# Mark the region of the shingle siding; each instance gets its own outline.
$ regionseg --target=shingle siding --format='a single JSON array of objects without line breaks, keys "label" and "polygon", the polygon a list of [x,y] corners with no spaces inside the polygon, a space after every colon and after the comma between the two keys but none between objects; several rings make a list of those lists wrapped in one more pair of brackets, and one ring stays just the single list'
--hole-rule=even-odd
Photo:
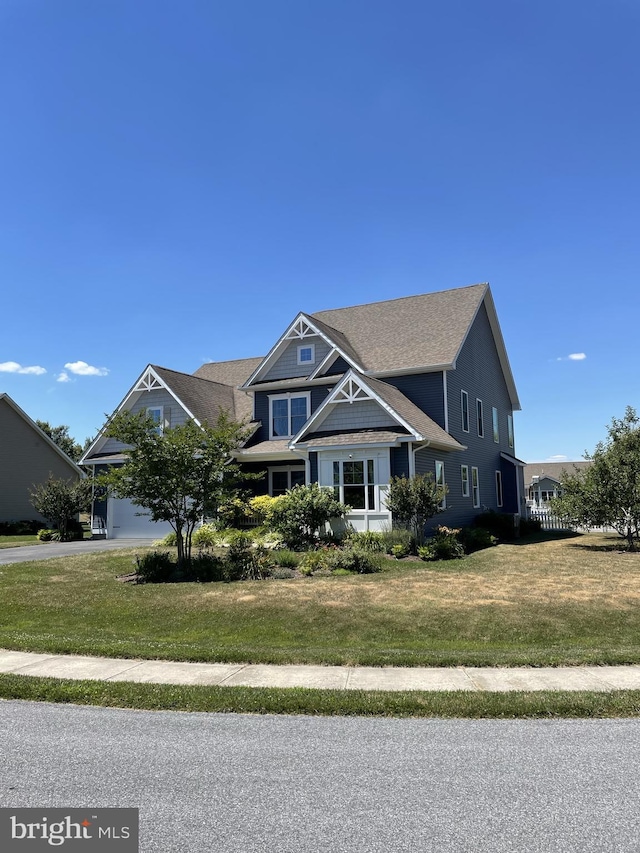
[{"label": "shingle siding", "polygon": [[[154,389],[156,390],[142,392],[131,409],[133,415],[150,407],[162,407],[166,426],[172,428],[183,424],[188,420],[188,416],[184,409],[178,404],[173,396],[163,389]],[[124,449],[125,445],[110,437],[100,450],[101,454],[115,453]]]},{"label": "shingle siding", "polygon": [[[291,341],[280,357],[264,376],[261,381],[276,381],[282,379],[296,377],[307,377],[327,355],[330,349],[328,344],[321,338],[316,336]],[[313,363],[309,362],[301,365],[297,364],[298,347],[313,345],[315,350],[315,359]]]},{"label": "shingle siding", "polygon": [[351,403],[341,403],[336,405],[331,413],[322,422],[318,429],[324,430],[341,430],[348,431],[354,429],[370,429],[389,426],[397,427],[397,421],[373,399]]}]

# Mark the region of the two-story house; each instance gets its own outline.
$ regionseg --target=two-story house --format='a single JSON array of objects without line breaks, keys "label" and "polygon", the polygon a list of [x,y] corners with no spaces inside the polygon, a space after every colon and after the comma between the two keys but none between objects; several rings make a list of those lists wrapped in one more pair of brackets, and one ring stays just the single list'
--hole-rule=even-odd
[{"label": "two-story house", "polygon": [[[391,476],[429,473],[449,489],[436,523],[457,526],[470,523],[475,515],[487,509],[517,514],[524,510],[522,464],[515,456],[513,414],[520,406],[489,286],[479,285],[296,316],[263,358],[204,364],[192,376],[149,365],[119,407],[148,411],[166,428],[190,417],[199,422],[212,419],[224,408],[236,419],[250,422],[254,431],[238,455],[247,470],[265,472],[258,489],[276,496],[297,484],[315,482],[334,489],[352,509],[348,520],[357,530],[381,529],[393,522],[384,500]],[[109,506],[97,510],[109,536],[149,535],[149,522],[126,502],[111,500]],[[123,449],[100,436],[81,461],[94,466],[121,462]]]}]

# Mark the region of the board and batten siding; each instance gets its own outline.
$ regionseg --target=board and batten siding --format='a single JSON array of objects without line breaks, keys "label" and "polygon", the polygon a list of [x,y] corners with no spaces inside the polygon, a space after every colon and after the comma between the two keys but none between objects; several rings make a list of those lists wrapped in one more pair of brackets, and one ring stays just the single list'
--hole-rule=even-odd
[{"label": "board and batten siding", "polygon": [[[151,407],[162,407],[164,416],[164,427],[173,428],[186,422],[190,418],[185,411],[168,392],[162,389],[154,389],[150,391],[142,391],[130,410],[134,415]],[[113,438],[109,438],[101,449],[101,453],[114,453],[124,449],[125,445]]]},{"label": "board and batten siding", "polygon": [[[277,360],[265,375],[261,381],[277,381],[281,379],[300,377],[307,377],[327,355],[330,348],[324,339],[316,335],[291,341]],[[303,364],[298,364],[298,347],[313,345],[315,353],[315,358],[313,362],[307,362]]]},{"label": "board and batten siding", "polygon": [[77,470],[54,449],[38,430],[33,428],[6,400],[0,400],[0,521],[35,520],[46,521],[31,505],[30,494],[34,485],[46,482],[50,474],[59,479],[80,479]]}]

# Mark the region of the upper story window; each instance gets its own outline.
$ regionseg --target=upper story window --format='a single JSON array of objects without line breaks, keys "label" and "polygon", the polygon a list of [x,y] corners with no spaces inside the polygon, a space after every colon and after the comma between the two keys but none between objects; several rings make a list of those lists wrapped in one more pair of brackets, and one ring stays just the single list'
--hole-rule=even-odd
[{"label": "upper story window", "polygon": [[462,430],[465,432],[469,432],[469,402],[468,393],[462,389],[461,394],[461,404],[462,426]]},{"label": "upper story window", "polygon": [[499,424],[498,411],[496,407],[492,407],[492,416],[493,438],[494,442],[499,443]]},{"label": "upper story window", "polygon": [[305,344],[297,347],[297,365],[311,364],[315,363],[315,344]]},{"label": "upper story window", "polygon": [[509,414],[507,419],[508,433],[508,444],[509,448],[514,449],[514,437],[513,416]]},{"label": "upper story window", "polygon": [[310,409],[310,393],[293,393],[270,396],[270,438],[280,438],[291,437],[297,434],[309,417]]},{"label": "upper story window", "polygon": [[155,407],[147,407],[147,416],[152,419],[157,426],[156,426],[154,431],[158,434],[162,434],[163,430],[164,423],[163,414],[163,406],[157,406]]},{"label": "upper story window", "polygon": [[483,407],[483,403],[481,399],[476,399],[477,417],[477,433],[479,437],[484,437],[484,428]]}]

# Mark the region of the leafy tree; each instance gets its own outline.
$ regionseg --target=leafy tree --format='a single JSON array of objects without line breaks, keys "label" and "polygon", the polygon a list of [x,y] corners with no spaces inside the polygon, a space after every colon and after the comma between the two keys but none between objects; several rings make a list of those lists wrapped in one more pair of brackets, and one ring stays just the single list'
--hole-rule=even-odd
[{"label": "leafy tree", "polygon": [[149,512],[152,520],[169,522],[175,532],[179,564],[190,561],[193,530],[204,517],[214,517],[220,505],[241,479],[245,479],[232,455],[246,437],[246,429],[222,412],[214,426],[199,426],[192,420],[160,433],[157,423],[143,412],[136,414],[124,411],[116,414],[108,424],[104,434],[124,443],[126,459],[121,467],[113,467],[97,478],[97,484],[105,487],[119,498],[127,498]]},{"label": "leafy tree", "polygon": [[446,486],[440,486],[436,484],[431,472],[411,478],[397,477],[391,478],[386,498],[387,508],[391,511],[394,522],[411,530],[420,546],[424,541],[425,526],[427,521],[441,511],[441,505],[448,490]]},{"label": "leafy tree", "polygon": [[561,479],[561,497],[552,500],[553,510],[577,526],[610,526],[626,539],[630,550],[635,550],[640,536],[640,419],[633,407],[627,407],[623,419],[613,418],[607,429],[607,438],[597,444],[593,454],[585,454],[585,458],[593,462],[588,468],[565,473]]},{"label": "leafy tree", "polygon": [[88,510],[91,502],[92,484],[88,479],[72,480],[57,479],[50,475],[46,483],[35,485],[31,493],[31,503],[37,511],[58,529],[61,541],[67,541],[74,537],[70,529],[78,513]]},{"label": "leafy tree", "polygon": [[316,482],[308,485],[298,485],[277,498],[268,508],[268,522],[275,531],[280,534],[290,547],[301,548],[312,544],[321,528],[331,519],[344,517],[350,508],[339,502],[331,488],[322,488]]},{"label": "leafy tree", "polygon": [[[54,427],[47,421],[36,420],[36,423],[39,428],[48,435],[61,450],[75,462],[81,458],[83,451],[83,446],[78,443],[69,434],[69,428],[66,424]],[[87,442],[85,442],[85,450],[87,446]]]}]

